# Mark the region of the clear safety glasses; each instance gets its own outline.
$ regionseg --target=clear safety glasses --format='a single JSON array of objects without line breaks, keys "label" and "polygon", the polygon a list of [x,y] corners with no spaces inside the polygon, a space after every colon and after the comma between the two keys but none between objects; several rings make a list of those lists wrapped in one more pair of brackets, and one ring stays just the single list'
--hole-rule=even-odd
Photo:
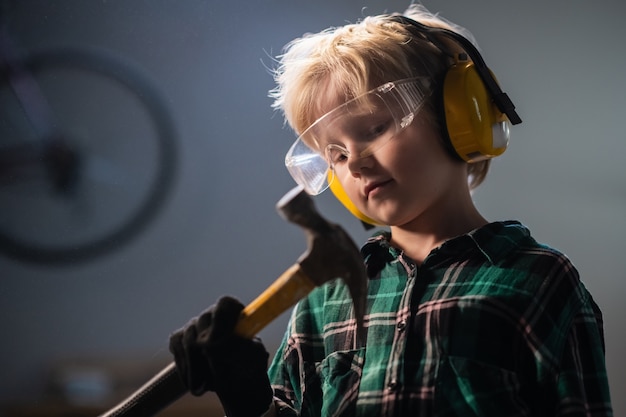
[{"label": "clear safety glasses", "polygon": [[426,76],[386,83],[335,108],[318,119],[301,134],[290,148],[285,158],[285,164],[289,172],[296,182],[304,188],[306,192],[312,195],[319,194],[328,188],[334,177],[334,166],[351,158],[361,158],[369,156],[386,144],[399,132],[410,125],[432,90],[432,80]]}]

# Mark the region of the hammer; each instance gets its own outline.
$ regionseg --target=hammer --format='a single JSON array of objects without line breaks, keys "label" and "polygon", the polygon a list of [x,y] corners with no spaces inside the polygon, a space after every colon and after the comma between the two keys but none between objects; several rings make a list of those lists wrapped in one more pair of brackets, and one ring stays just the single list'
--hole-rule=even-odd
[{"label": "hammer", "polygon": [[[311,199],[299,185],[283,196],[277,204],[277,209],[285,219],[302,227],[305,231],[307,238],[307,250],[302,254],[294,265],[289,268],[252,302],[245,307],[235,328],[235,333],[243,337],[253,338],[259,331],[318,286],[341,277],[345,282],[351,295],[356,326],[355,347],[363,346],[365,337],[363,323],[367,292],[367,278],[362,257],[358,248],[349,236],[339,225],[329,222],[318,213]],[[99,417],[144,417],[153,416],[188,392],[176,370],[176,364],[172,362],[136,391],[116,406]]]}]

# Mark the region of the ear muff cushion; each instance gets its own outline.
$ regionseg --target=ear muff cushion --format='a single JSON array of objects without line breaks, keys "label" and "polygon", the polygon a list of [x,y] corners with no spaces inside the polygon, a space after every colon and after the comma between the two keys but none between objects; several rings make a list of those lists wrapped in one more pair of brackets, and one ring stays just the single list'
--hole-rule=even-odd
[{"label": "ear muff cushion", "polygon": [[361,212],[354,204],[350,199],[339,181],[335,178],[333,178],[333,173],[329,171],[329,180],[330,184],[329,188],[335,196],[350,212],[353,215],[363,222],[372,225],[379,225],[376,222]]},{"label": "ear muff cushion", "polygon": [[501,114],[492,102],[485,86],[471,61],[464,61],[454,64],[446,73],[443,88],[443,100],[444,114],[449,140],[456,153],[464,160],[468,162],[474,162],[500,155],[506,150],[506,146],[500,147],[494,147],[493,126],[502,120]]}]

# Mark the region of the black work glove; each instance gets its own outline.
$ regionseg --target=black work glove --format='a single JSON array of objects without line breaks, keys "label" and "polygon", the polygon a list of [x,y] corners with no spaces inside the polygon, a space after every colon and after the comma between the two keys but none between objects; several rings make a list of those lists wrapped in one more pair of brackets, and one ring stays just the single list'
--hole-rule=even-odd
[{"label": "black work glove", "polygon": [[233,297],[221,297],[218,302],[171,335],[169,348],[174,357],[177,369],[185,385],[193,395],[199,396],[208,391],[216,392],[228,417],[246,417],[259,416],[268,410],[273,397],[273,393],[267,373],[269,355],[259,338],[252,340],[235,335],[233,331],[244,306]]}]

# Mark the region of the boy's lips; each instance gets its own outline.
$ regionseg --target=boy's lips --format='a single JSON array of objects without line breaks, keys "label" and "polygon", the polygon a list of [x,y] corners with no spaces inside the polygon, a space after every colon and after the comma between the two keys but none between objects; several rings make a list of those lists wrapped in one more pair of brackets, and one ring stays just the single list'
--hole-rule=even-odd
[{"label": "boy's lips", "polygon": [[389,179],[388,180],[372,182],[366,185],[364,189],[364,193],[367,199],[369,197],[372,192],[386,185],[392,181],[393,180]]}]

